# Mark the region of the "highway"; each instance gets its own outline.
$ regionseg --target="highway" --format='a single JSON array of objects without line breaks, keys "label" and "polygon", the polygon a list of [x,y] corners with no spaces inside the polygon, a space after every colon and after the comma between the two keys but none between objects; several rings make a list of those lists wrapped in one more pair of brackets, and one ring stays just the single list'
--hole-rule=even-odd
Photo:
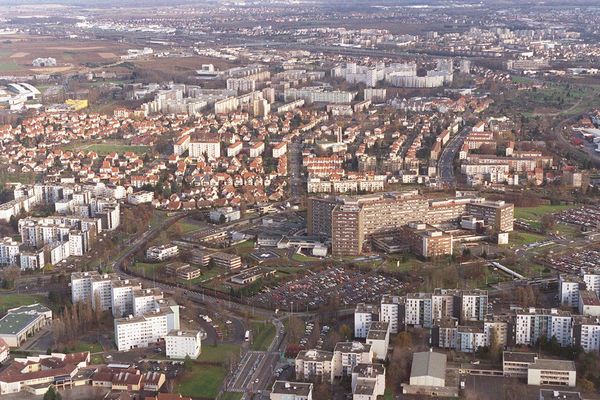
[{"label": "highway", "polygon": [[455,183],[454,168],[454,160],[463,144],[466,137],[471,130],[471,126],[464,126],[462,130],[457,135],[453,136],[444,148],[443,147],[442,153],[438,161],[438,174],[440,183],[447,185],[452,185]]}]

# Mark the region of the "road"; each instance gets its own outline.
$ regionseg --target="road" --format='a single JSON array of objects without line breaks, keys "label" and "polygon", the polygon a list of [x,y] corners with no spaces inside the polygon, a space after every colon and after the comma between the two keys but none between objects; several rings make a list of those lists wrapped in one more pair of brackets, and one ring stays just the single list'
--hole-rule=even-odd
[{"label": "road", "polygon": [[447,185],[451,185],[455,183],[454,168],[454,160],[463,144],[466,137],[471,130],[471,126],[465,126],[458,134],[451,138],[447,145],[443,148],[442,153],[438,161],[438,174],[440,183]]},{"label": "road", "polygon": [[291,193],[291,198],[294,200],[298,200],[301,192],[302,178],[301,168],[302,158],[301,160],[302,143],[298,141],[292,141],[289,145],[289,158],[288,162],[290,179]]}]

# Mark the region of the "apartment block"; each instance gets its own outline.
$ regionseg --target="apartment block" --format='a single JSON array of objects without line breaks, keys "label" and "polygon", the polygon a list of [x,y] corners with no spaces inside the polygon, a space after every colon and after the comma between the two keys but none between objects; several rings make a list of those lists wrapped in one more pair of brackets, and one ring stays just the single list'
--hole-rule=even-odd
[{"label": "apartment block", "polygon": [[333,353],[331,352],[320,350],[313,349],[300,351],[295,360],[295,364],[296,378],[300,380],[305,380],[317,379],[326,382],[330,382],[332,373],[332,365]]},{"label": "apartment block", "polygon": [[188,357],[195,359],[201,354],[201,331],[185,330],[171,330],[165,337],[165,343],[166,355],[168,358],[181,359]]},{"label": "apartment block", "polygon": [[385,294],[383,295],[381,300],[379,317],[380,321],[389,322],[389,329],[391,334],[395,334],[404,328],[404,324],[405,306],[404,297]]},{"label": "apartment block", "polygon": [[371,323],[378,320],[378,310],[375,306],[363,303],[358,303],[355,309],[354,316],[354,338],[366,338]]},{"label": "apartment block", "polygon": [[372,346],[368,343],[366,344],[359,342],[338,342],[335,347],[332,360],[331,369],[331,380],[344,377],[351,376],[354,367],[362,363],[370,363],[373,358]]},{"label": "apartment block", "polygon": [[117,346],[118,351],[125,351],[130,349],[147,347],[150,343],[157,343],[165,338],[169,332],[180,329],[179,322],[179,306],[164,299],[156,300],[156,306],[153,311],[137,316],[130,315],[124,318],[118,318],[114,320],[115,341]]}]

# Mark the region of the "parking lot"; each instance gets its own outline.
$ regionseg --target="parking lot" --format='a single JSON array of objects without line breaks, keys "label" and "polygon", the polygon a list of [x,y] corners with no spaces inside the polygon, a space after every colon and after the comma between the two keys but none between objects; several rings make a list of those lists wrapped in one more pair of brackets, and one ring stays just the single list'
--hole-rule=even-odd
[{"label": "parking lot", "polygon": [[554,256],[548,256],[547,261],[556,269],[563,272],[579,274],[580,272],[600,267],[600,249],[587,249],[571,253]]},{"label": "parking lot", "polygon": [[600,225],[600,206],[584,206],[584,207],[568,209],[555,214],[556,221],[576,225],[585,230],[597,229]]},{"label": "parking lot", "polygon": [[333,267],[317,272],[309,271],[308,275],[285,283],[274,288],[267,288],[251,298],[251,302],[259,306],[299,312],[317,308],[327,303],[332,297],[337,299],[342,307],[362,302],[378,302],[384,293],[395,293],[404,288],[406,284],[393,277],[373,272],[365,273],[356,270],[339,267]]}]

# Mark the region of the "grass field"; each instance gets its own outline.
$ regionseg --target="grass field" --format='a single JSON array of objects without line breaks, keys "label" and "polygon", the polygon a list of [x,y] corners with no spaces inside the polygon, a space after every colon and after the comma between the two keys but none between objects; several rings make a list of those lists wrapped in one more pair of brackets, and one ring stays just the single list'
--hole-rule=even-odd
[{"label": "grass field", "polygon": [[275,326],[269,322],[261,323],[263,322],[252,322],[253,337],[253,341],[251,345],[251,350],[262,351],[267,351],[272,341],[275,336]]},{"label": "grass field", "polygon": [[24,294],[6,293],[0,292],[0,313],[5,313],[9,309],[25,305],[30,305],[30,304],[43,302],[48,299],[42,296]]},{"label": "grass field", "polygon": [[137,262],[129,268],[141,276],[151,278],[155,276],[153,275],[158,273],[157,269],[164,265],[163,263],[149,263]]},{"label": "grass field", "polygon": [[70,348],[69,347],[70,352],[74,352],[73,353],[89,351],[91,353],[99,353],[103,352],[103,350],[102,346],[98,343],[92,343],[80,342]]},{"label": "grass field", "polygon": [[541,205],[534,207],[521,207],[515,208],[515,218],[523,219],[529,221],[539,221],[543,215],[559,212],[570,208],[574,208],[574,206],[568,205]]},{"label": "grass field", "polygon": [[35,181],[35,173],[23,173],[19,172],[13,173],[9,173],[5,171],[0,171],[0,185],[4,186],[4,184],[8,183],[12,183],[33,184]]},{"label": "grass field", "polygon": [[519,246],[526,245],[544,240],[547,237],[540,235],[536,234],[527,232],[512,232],[510,236],[509,244]]},{"label": "grass field", "polygon": [[215,398],[226,375],[226,371],[224,367],[220,366],[197,364],[193,364],[193,367],[191,371],[185,374],[181,381],[177,386],[176,391],[185,396],[209,398]]},{"label": "grass field", "polygon": [[85,146],[77,147],[75,149],[80,149],[86,151],[93,151],[101,155],[105,155],[109,153],[114,152],[121,154],[127,152],[131,152],[135,153],[139,155],[147,153],[150,149],[146,146],[136,146],[121,144],[93,144]]},{"label": "grass field", "polygon": [[173,230],[178,229],[182,233],[180,234],[185,234],[198,230],[202,228],[200,225],[194,223],[188,222],[184,220],[180,220],[175,224],[171,227],[168,229]]},{"label": "grass field", "polygon": [[292,260],[300,262],[308,262],[321,261],[321,259],[320,258],[307,256],[303,254],[297,253],[296,253],[292,256]]},{"label": "grass field", "polygon": [[224,361],[228,358],[230,354],[235,354],[239,353],[240,345],[232,344],[220,344],[216,346],[208,345],[203,345],[201,350],[201,354],[198,358],[199,361],[213,363],[220,363]]}]

